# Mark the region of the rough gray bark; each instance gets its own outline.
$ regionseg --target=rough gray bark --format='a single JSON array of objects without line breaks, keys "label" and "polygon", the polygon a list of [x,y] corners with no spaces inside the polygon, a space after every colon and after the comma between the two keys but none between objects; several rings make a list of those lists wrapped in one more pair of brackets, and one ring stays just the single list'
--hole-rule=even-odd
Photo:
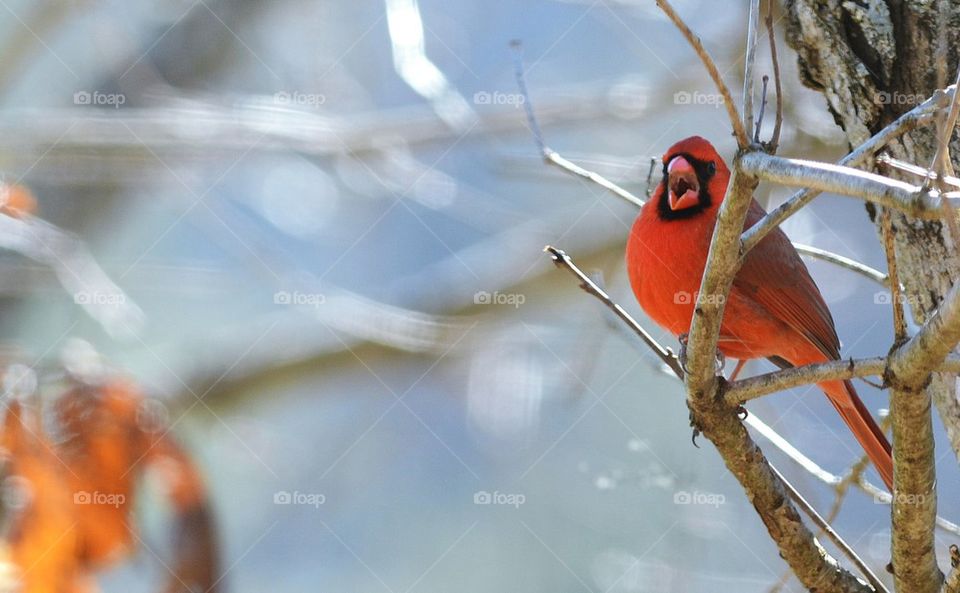
[{"label": "rough gray bark", "polygon": [[[855,146],[944,85],[944,72],[956,72],[960,37],[960,5],[928,0],[787,0],[787,41],[798,53],[803,83],[822,92],[838,125],[844,130],[851,146]],[[951,238],[941,221],[920,221],[893,211],[892,218],[901,279],[918,323],[927,319],[948,292],[960,270]],[[894,546],[894,569],[897,591],[935,592],[940,586],[932,533],[921,533],[920,524],[899,526],[906,538]],[[926,396],[932,399],[945,426],[955,453],[960,457],[960,407],[955,396],[953,378],[936,374],[926,389]],[[896,158],[927,167],[937,151],[933,127],[918,127],[889,145],[888,152]],[[894,385],[894,406],[913,413],[895,417],[895,422],[907,421],[907,416],[924,416],[928,404],[912,385]],[[932,496],[934,476],[914,476],[908,494]],[[946,65],[936,51],[942,27],[947,40]],[[953,161],[960,150],[960,143],[954,135],[951,145]],[[896,562],[899,554],[910,554],[914,562]],[[868,205],[867,214],[876,222],[875,209]],[[876,170],[876,162],[870,159],[864,168]],[[881,171],[888,176],[896,176],[896,171]],[[900,478],[896,484],[899,496],[901,485]],[[949,24],[940,14],[949,14]],[[895,530],[898,516],[894,511]]]}]

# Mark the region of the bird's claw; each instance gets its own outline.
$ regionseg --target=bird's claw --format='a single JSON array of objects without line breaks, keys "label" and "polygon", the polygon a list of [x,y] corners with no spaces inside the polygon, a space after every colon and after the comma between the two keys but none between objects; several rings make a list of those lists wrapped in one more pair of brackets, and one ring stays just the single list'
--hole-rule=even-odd
[{"label": "bird's claw", "polygon": [[702,433],[701,427],[696,419],[692,410],[691,409],[689,417],[690,424],[693,429],[692,432],[691,440],[694,447],[699,448],[696,440]]},{"label": "bird's claw", "polygon": [[684,333],[678,336],[678,340],[680,345],[677,357],[681,368],[685,374],[689,374],[689,371],[687,367],[687,354],[688,334]]},{"label": "bird's claw", "polygon": [[[678,336],[678,340],[680,345],[677,357],[682,370],[686,374],[690,374],[687,365],[687,348],[689,337],[689,333],[683,333]],[[716,353],[716,374],[721,375],[726,363],[725,356],[718,350]]]}]

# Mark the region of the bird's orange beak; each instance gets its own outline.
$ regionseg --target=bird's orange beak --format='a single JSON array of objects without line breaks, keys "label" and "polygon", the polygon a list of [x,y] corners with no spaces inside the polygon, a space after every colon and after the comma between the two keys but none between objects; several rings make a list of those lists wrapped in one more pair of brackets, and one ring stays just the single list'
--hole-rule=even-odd
[{"label": "bird's orange beak", "polygon": [[670,208],[675,211],[685,209],[697,205],[699,201],[699,181],[692,165],[682,156],[676,156],[669,162],[667,170],[668,174],[669,194],[668,199]]}]

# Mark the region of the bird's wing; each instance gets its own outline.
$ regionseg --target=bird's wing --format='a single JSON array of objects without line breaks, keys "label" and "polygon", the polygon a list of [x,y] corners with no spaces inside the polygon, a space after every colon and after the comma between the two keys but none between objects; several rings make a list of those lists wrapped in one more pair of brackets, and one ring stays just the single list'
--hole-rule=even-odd
[{"label": "bird's wing", "polygon": [[[825,355],[833,359],[839,358],[839,341],[830,312],[800,256],[787,237],[780,229],[776,228],[749,252],[740,271],[734,281],[733,288],[743,296],[750,298],[776,318],[782,321],[813,344]],[[748,213],[745,228],[752,226],[766,213],[754,200]]]}]

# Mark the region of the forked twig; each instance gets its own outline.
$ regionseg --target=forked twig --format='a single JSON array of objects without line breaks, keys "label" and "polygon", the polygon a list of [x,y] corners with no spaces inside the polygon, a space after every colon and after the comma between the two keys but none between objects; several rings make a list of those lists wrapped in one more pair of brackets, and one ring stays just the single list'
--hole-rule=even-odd
[{"label": "forked twig", "polygon": [[712,58],[703,46],[701,41],[690,29],[673,8],[668,0],[657,0],[657,4],[680,31],[697,54],[724,100],[724,104],[740,149],[746,149],[750,144],[749,136],[745,129],[730,92]]},{"label": "forked twig", "polygon": [[[932,120],[932,114],[946,103],[946,98],[954,96],[956,85],[926,101],[888,125],[839,161],[837,165],[854,166],[864,163],[875,153],[896,138],[920,124]],[[746,254],[767,234],[805,206],[820,194],[819,190],[806,188],[799,191],[741,235],[741,253]]]}]

